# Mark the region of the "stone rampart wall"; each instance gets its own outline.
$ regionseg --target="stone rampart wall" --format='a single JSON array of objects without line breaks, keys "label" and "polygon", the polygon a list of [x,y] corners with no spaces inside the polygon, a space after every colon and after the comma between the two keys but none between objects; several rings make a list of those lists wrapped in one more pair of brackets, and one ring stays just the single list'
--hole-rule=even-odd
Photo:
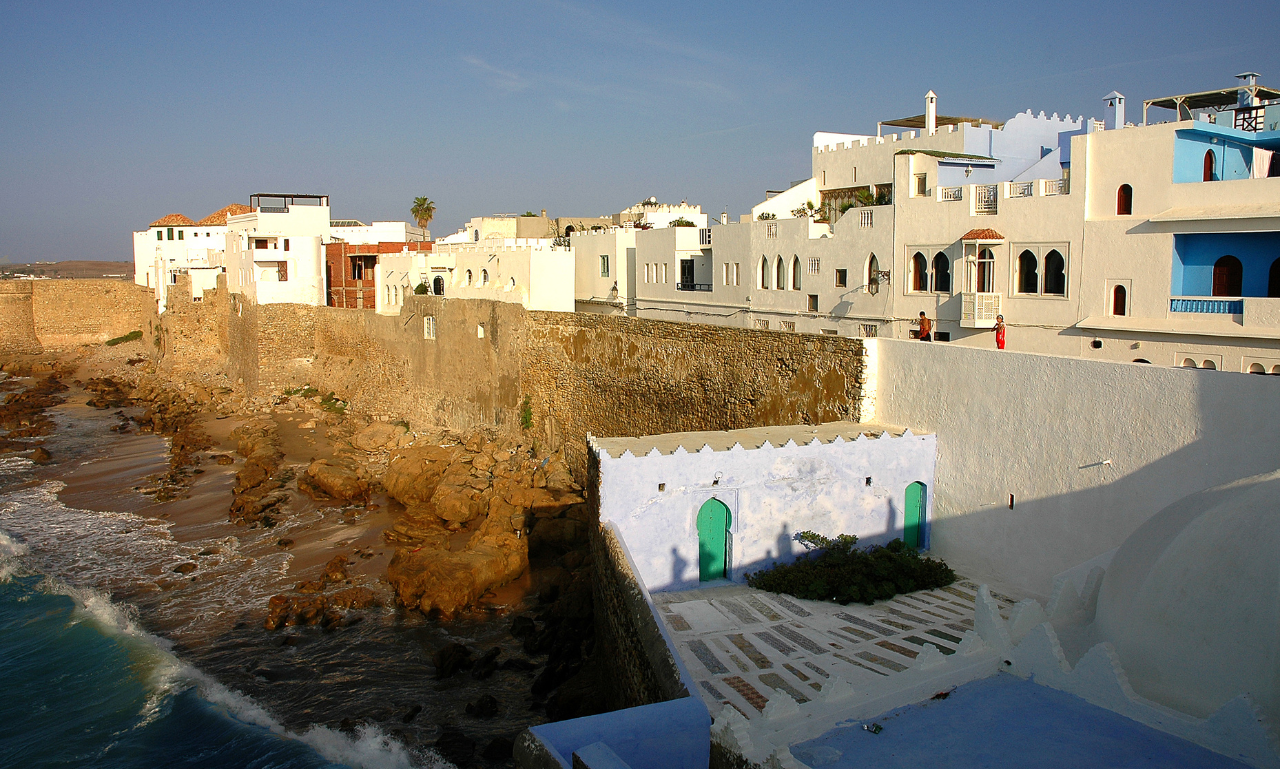
[{"label": "stone rampart wall", "polygon": [[160,346],[163,364],[168,370],[181,373],[221,372],[225,364],[227,354],[226,335],[227,292],[224,288],[204,291],[200,301],[194,301],[191,296],[189,276],[179,274],[176,285],[169,286],[166,299],[166,310],[160,317]]},{"label": "stone rampart wall", "polygon": [[40,353],[43,349],[35,333],[32,298],[31,280],[2,280],[0,284],[0,354],[33,353]]},{"label": "stone rampart wall", "polygon": [[46,350],[67,349],[86,344],[98,344],[136,330],[151,334],[158,321],[153,290],[128,281],[99,279],[32,280],[32,304],[35,335]]}]

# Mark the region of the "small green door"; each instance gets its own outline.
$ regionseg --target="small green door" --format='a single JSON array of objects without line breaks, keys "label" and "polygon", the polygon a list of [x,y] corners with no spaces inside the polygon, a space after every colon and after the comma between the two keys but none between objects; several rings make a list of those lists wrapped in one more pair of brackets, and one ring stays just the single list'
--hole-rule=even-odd
[{"label": "small green door", "polygon": [[922,544],[922,530],[926,501],[926,486],[920,482],[913,482],[906,489],[903,539],[904,543],[913,548],[919,548]]},{"label": "small green door", "polygon": [[731,525],[731,514],[729,508],[720,500],[712,498],[702,505],[697,515],[697,528],[699,544],[699,569],[700,581],[709,581],[725,578],[728,565],[729,529]]}]

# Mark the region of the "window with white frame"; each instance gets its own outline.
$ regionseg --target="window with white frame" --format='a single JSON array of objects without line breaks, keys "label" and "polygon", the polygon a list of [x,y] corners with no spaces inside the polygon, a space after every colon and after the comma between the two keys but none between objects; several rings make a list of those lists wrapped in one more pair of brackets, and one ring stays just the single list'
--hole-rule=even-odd
[{"label": "window with white frame", "polygon": [[600,277],[610,277],[610,266],[609,262],[610,258],[608,254],[600,255]]},{"label": "window with white frame", "polygon": [[733,263],[732,268],[732,285],[736,286],[740,286],[740,263]]},{"label": "window with white frame", "polygon": [[860,215],[859,226],[862,228],[870,228],[874,226],[874,211],[869,208],[860,209]]},{"label": "window with white frame", "polygon": [[424,339],[432,340],[436,339],[436,326],[434,316],[424,316],[423,321],[423,327]]},{"label": "window with white frame", "polygon": [[765,237],[771,239],[776,239],[778,236],[778,226],[777,222],[768,222],[765,226]]},{"label": "window with white frame", "polygon": [[668,265],[664,262],[661,266],[661,282],[664,284],[668,283]]},{"label": "window with white frame", "polygon": [[820,257],[810,257],[808,260],[808,273],[812,275],[816,275],[820,273],[821,267],[821,261]]},{"label": "window with white frame", "polygon": [[1067,268],[1066,255],[1069,250],[1066,243],[1051,244],[1016,244],[1011,249],[1011,253],[1016,254],[1013,261],[1012,287],[1015,294],[1027,296],[1041,296],[1057,298],[1065,297],[1067,293]]}]

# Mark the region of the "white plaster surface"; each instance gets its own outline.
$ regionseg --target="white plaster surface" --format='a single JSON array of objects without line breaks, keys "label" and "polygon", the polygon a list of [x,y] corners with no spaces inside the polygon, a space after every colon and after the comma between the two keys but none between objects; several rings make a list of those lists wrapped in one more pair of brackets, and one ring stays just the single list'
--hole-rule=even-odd
[{"label": "white plaster surface", "polygon": [[882,339],[875,342],[878,372],[875,419],[937,434],[938,454],[930,544],[934,552],[958,569],[1047,598],[1055,575],[1115,548],[1156,512],[1190,493],[1280,467],[1280,378],[1238,375],[1000,351],[987,351]]},{"label": "white plaster surface", "polygon": [[1280,707],[1280,515],[1280,472],[1272,472],[1211,489],[1182,499],[1148,520],[1119,548],[1102,582],[1096,616],[1098,637],[1113,644],[1136,692],[1195,716],[1206,717],[1239,695],[1248,694],[1254,702],[1276,713]]},{"label": "white plaster surface", "polygon": [[[745,573],[794,559],[804,548],[793,539],[795,533],[808,530],[830,537],[852,533],[869,544],[883,544],[902,535],[906,486],[917,481],[933,487],[935,436],[904,433],[898,438],[880,426],[834,423],[822,426],[803,426],[640,438],[592,439],[599,461],[601,523],[614,523],[638,566],[638,574],[649,590],[693,588],[699,583],[697,516],[700,506],[713,497],[725,503],[732,513],[732,580],[742,582]],[[926,495],[924,535],[927,545],[932,493]],[[866,432],[880,437],[868,440]]]}]

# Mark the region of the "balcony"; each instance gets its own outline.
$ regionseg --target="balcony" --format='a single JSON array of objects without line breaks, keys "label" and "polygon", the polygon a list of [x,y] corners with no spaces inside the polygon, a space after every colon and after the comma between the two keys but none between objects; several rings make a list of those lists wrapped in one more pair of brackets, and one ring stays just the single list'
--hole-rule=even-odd
[{"label": "balcony", "polygon": [[938,190],[938,199],[941,201],[959,201],[963,199],[963,187],[940,187]]},{"label": "balcony", "polygon": [[685,283],[677,283],[676,288],[677,291],[685,291],[708,292],[712,292],[712,284],[706,283]]},{"label": "balcony", "polygon": [[700,245],[704,248],[711,247],[712,243],[712,230],[709,228],[699,228],[699,239]]},{"label": "balcony", "polygon": [[962,301],[960,326],[964,328],[987,329],[994,328],[997,316],[1001,314],[1002,293],[974,292],[962,292]]},{"label": "balcony", "polygon": [[1170,311],[1174,313],[1191,313],[1240,315],[1244,313],[1244,300],[1240,298],[1213,298],[1175,297],[1170,299]]},{"label": "balcony", "polygon": [[995,215],[998,211],[999,185],[974,185],[974,215]]}]

